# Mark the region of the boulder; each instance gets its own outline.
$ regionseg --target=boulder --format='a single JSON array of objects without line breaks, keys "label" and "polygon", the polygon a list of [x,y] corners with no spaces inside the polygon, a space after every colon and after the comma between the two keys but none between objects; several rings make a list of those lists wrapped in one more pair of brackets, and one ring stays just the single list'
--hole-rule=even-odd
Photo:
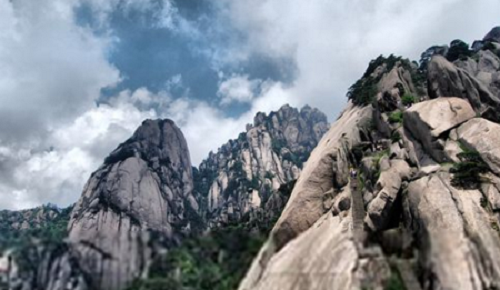
[{"label": "boulder", "polygon": [[483,160],[487,163],[491,170],[497,174],[500,174],[500,125],[481,118],[475,118],[460,126],[457,130],[460,142],[466,146],[478,152]]},{"label": "boulder", "polygon": [[366,223],[372,230],[377,231],[385,229],[390,221],[390,215],[392,211],[393,205],[398,195],[403,179],[409,179],[411,172],[411,168],[404,160],[395,159],[391,161],[390,168],[385,171],[382,171],[380,177],[375,186],[374,199],[368,204],[367,216],[365,220]]},{"label": "boulder", "polygon": [[460,144],[458,142],[451,139],[448,139],[445,144],[444,151],[445,154],[448,160],[450,160],[454,162],[458,162],[460,161],[458,157],[456,156],[463,150],[460,148]]},{"label": "boulder", "polygon": [[448,161],[443,151],[443,145],[438,140],[442,134],[458,126],[462,123],[475,117],[475,112],[467,101],[459,98],[439,98],[416,104],[404,112],[404,126],[410,131],[413,136],[419,140],[430,155],[439,162]]},{"label": "boulder", "polygon": [[467,58],[467,60],[460,60],[453,63],[464,70],[480,82],[495,96],[500,97],[500,58],[496,54],[489,50],[481,50],[477,52],[476,57],[477,61],[471,58]]},{"label": "boulder", "polygon": [[483,41],[490,41],[500,43],[500,26],[496,26],[498,27],[495,27],[489,32],[488,33],[483,39]]},{"label": "boulder", "polygon": [[408,187],[408,193],[404,201],[405,215],[409,228],[413,230],[421,247],[419,257],[421,261],[421,276],[424,282],[423,289],[462,289],[466,290],[490,288],[500,284],[500,245],[497,232],[491,227],[490,217],[480,204],[482,194],[477,190],[459,190],[450,186],[450,177],[446,172],[423,177],[410,183]]},{"label": "boulder", "polygon": [[432,57],[431,61],[428,66],[428,93],[431,98],[448,97],[452,96],[467,99],[477,113],[494,121],[500,121],[500,115],[496,114],[500,109],[500,101],[499,96],[494,95],[484,84],[468,72],[457,67],[441,56],[437,55]]},{"label": "boulder", "polygon": [[492,209],[492,210],[496,211],[500,210],[500,178],[493,174],[489,174],[485,177],[487,181],[482,183],[481,188],[481,189],[483,193],[486,197]]},{"label": "boulder", "polygon": [[405,148],[401,148],[399,142],[394,142],[396,143],[392,143],[390,147],[390,158],[393,158],[400,159],[404,160],[408,158],[408,154]]}]

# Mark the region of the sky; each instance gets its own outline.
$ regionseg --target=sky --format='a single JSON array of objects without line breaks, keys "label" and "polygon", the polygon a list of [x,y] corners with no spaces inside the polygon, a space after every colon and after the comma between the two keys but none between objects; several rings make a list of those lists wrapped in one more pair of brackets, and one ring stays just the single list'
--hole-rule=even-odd
[{"label": "sky", "polygon": [[381,54],[394,54],[418,60],[421,52],[434,44],[446,44],[457,38],[470,43],[484,36],[491,28],[500,24],[500,0],[410,0],[406,1],[390,0],[253,0],[249,1],[213,0],[0,0],[0,209],[19,209],[37,206],[50,202],[63,206],[76,202],[89,175],[100,166],[104,157],[132,134],[146,118],[168,118],[175,121],[186,137],[194,166],[229,139],[236,138],[252,120],[256,112],[276,110],[286,103],[299,107],[307,104],[320,108],[333,122],[346,103],[346,90],[362,75],[370,60]]}]

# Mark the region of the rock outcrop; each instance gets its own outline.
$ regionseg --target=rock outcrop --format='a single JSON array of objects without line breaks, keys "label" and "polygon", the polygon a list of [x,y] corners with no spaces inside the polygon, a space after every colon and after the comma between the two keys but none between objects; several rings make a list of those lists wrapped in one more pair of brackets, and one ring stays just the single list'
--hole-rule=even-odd
[{"label": "rock outcrop", "polygon": [[500,280],[500,240],[497,232],[491,228],[491,215],[479,204],[483,194],[478,190],[462,190],[452,187],[450,183],[450,176],[446,173],[439,173],[429,175],[409,183],[407,197],[404,202],[408,208],[406,212],[410,228],[415,231],[421,243],[420,252],[423,261],[421,266],[424,270],[422,280],[424,289],[489,289],[498,287]]},{"label": "rock outcrop", "polygon": [[483,39],[483,41],[490,41],[500,43],[500,27],[494,27]]},{"label": "rock outcrop", "polygon": [[[280,187],[296,180],[300,175],[303,165],[311,152],[328,128],[327,117],[318,110],[307,106],[299,110],[286,105],[271,114],[259,113],[255,116],[253,125],[247,125],[247,130],[239,135],[238,139],[232,140],[225,144],[215,153],[210,153],[208,158],[200,163],[196,187],[201,196],[206,196],[206,217],[209,227],[216,227],[229,222],[237,222],[246,215],[253,219],[260,215],[265,215],[267,219],[272,219],[272,215],[280,213],[282,208],[275,205],[285,202],[279,202],[280,197],[276,193]],[[266,205],[269,200],[274,204],[274,208],[270,205]]]},{"label": "rock outcrop", "polygon": [[197,220],[190,215],[197,215],[198,203],[192,193],[193,187],[192,170],[188,148],[182,133],[171,120],[148,121],[144,122],[131,138],[121,145],[107,157],[104,163],[91,177],[84,189],[82,196],[74,208],[69,225],[69,239],[77,254],[80,267],[91,277],[91,287],[98,289],[122,289],[133,279],[139,277],[147,270],[151,250],[148,246],[150,233],[158,233],[174,243],[184,231],[189,231]]},{"label": "rock outcrop", "polygon": [[488,164],[492,171],[498,175],[500,175],[500,126],[499,124],[483,119],[477,118],[472,120],[471,120],[461,126],[457,129],[458,139],[461,143],[478,152],[483,160]]},{"label": "rock outcrop", "polygon": [[54,249],[47,248],[33,249],[37,260],[37,267],[27,275],[25,270],[13,275],[13,284],[20,283],[23,287],[54,290],[65,289],[124,289],[132,280],[147,274],[149,264],[152,257],[154,244],[160,240],[163,246],[173,245],[179,241],[183,234],[202,229],[201,219],[198,215],[199,206],[193,191],[192,169],[187,144],[179,128],[171,120],[147,120],[141,125],[130,139],[123,143],[106,158],[103,165],[92,174],[84,189],[80,199],[72,210],[68,228],[69,239]]},{"label": "rock outcrop", "polygon": [[425,148],[436,161],[441,162],[451,161],[451,158],[447,156],[443,150],[445,145],[440,139],[442,134],[448,132],[462,123],[475,117],[476,115],[468,101],[458,98],[440,98],[416,104],[404,112],[404,125],[414,137],[420,140],[422,144]]},{"label": "rock outcrop", "polygon": [[348,191],[349,164],[348,155],[349,150],[364,140],[362,128],[367,126],[372,118],[372,109],[368,107],[360,108],[351,105],[334,124],[312,153],[294,189],[287,205],[266,243],[254,261],[245,279],[239,289],[327,289],[332,285],[339,285],[338,289],[355,289],[360,283],[355,279],[358,259],[358,253],[350,231],[348,209],[333,216],[331,208],[323,206],[336,202],[324,203],[325,199],[334,199],[342,196],[342,191]]},{"label": "rock outcrop", "polygon": [[444,97],[458,97],[467,99],[478,114],[485,118],[499,123],[500,119],[498,112],[500,108],[500,40],[498,36],[499,27],[495,27],[481,42],[480,49],[476,49],[473,57],[462,57],[452,63],[447,60],[441,55],[434,55],[427,67],[428,71],[428,93],[431,98]]},{"label": "rock outcrop", "polygon": [[[413,77],[409,79],[388,69],[398,58],[389,57],[384,64],[381,58],[373,61],[362,79],[351,88],[349,97],[356,105],[350,104],[326,134],[311,155],[280,218],[240,285],[239,290],[298,289],[318,290],[343,289],[494,289],[500,288],[500,216],[498,212],[500,197],[500,131],[497,93],[486,80],[483,73],[494,73],[497,61],[489,51],[478,49],[471,58],[462,57],[453,63],[435,54],[427,65],[427,95],[419,95],[415,85],[402,85],[420,78],[412,66],[403,66]],[[355,168],[354,172],[349,176],[349,168]],[[496,41],[491,36],[487,41]]]}]

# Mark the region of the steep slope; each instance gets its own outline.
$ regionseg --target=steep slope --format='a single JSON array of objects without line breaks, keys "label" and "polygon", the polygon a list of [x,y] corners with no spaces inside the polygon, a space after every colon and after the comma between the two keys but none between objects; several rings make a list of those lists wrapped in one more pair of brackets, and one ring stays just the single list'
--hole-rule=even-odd
[{"label": "steep slope", "polygon": [[[483,50],[471,51],[455,40],[449,50],[432,50],[441,55],[432,55],[420,69],[400,59],[380,58],[371,63],[363,78],[351,88],[349,97],[352,101],[312,153],[293,191],[289,202],[238,289],[286,290],[291,289],[435,289],[500,289],[499,189],[500,133],[497,102],[500,96],[495,89],[495,72],[489,69],[498,62],[495,39],[487,36],[488,41]],[[419,72],[427,73],[428,94],[421,94],[417,87],[425,87]],[[476,64],[474,74],[464,68],[464,63]],[[351,167],[356,170],[356,175],[348,175]]]},{"label": "steep slope", "polygon": [[151,250],[147,245],[150,232],[156,232],[174,242],[183,231],[188,231],[197,220],[189,215],[196,215],[198,205],[192,193],[193,185],[190,159],[187,144],[180,130],[169,119],[159,121],[145,121],[132,137],[113,151],[103,164],[92,176],[85,187],[81,198],[74,208],[69,226],[69,240],[77,245],[80,265],[85,272],[92,276],[92,286],[101,289],[121,289],[133,278],[137,277],[146,270]]},{"label": "steep slope", "polygon": [[286,202],[277,192],[280,187],[297,179],[306,160],[311,152],[328,128],[327,117],[318,110],[307,106],[299,110],[286,105],[271,114],[259,113],[255,116],[253,125],[247,125],[247,130],[239,135],[238,139],[232,140],[225,144],[215,153],[210,153],[209,157],[200,164],[195,180],[197,189],[202,196],[206,196],[205,212],[208,225],[212,228],[240,220],[245,216],[251,220],[260,218],[270,220],[273,214],[279,213]]},{"label": "steep slope", "polygon": [[[192,194],[192,171],[187,144],[181,132],[171,120],[147,120],[141,125],[130,139],[123,143],[105,159],[104,164],[92,174],[71,214],[68,228],[69,236],[68,242],[53,245],[49,248],[43,247],[32,247],[33,253],[26,253],[29,262],[30,258],[35,269],[20,269],[14,271],[13,288],[22,287],[29,289],[122,289],[134,279],[146,274],[156,243],[160,241],[167,246],[177,243],[182,234],[198,229],[201,220],[197,214],[198,206],[196,199]],[[33,261],[33,255],[39,258]],[[18,263],[23,259],[15,259]]]}]

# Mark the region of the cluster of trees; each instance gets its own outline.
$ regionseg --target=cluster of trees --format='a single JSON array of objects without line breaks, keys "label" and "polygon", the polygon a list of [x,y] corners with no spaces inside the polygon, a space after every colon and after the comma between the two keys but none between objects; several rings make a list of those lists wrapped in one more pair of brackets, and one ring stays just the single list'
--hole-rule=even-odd
[{"label": "cluster of trees", "polygon": [[[10,212],[6,211],[2,211],[0,214],[0,252],[8,249],[12,249],[21,251],[30,245],[34,239],[42,243],[46,243],[47,244],[59,242],[67,237],[67,227],[72,207],[68,207],[59,211],[59,212],[53,219],[42,222],[35,227],[33,221],[27,221],[30,227],[21,230],[12,228],[12,224],[15,222],[21,222],[21,219],[17,220],[13,220],[9,218]],[[43,210],[41,208],[36,210]]]},{"label": "cluster of trees", "polygon": [[[166,289],[187,290],[234,290],[242,280],[246,270],[250,267],[252,261],[265,241],[281,212],[276,212],[273,216],[265,215],[259,220],[251,220],[248,214],[236,223],[232,223],[202,235],[193,235],[183,240],[181,244],[171,249],[165,254],[156,256],[150,268],[149,277],[145,279],[139,279],[133,282],[127,290],[162,290]],[[295,184],[295,180],[281,186],[277,193],[283,198],[285,203],[289,197]]]},{"label": "cluster of trees", "polygon": [[128,290],[154,290],[167,289],[190,290],[235,290],[238,285],[267,236],[268,229],[249,229],[243,224],[234,224],[197,237],[192,237],[184,240],[179,246],[169,250],[167,254],[158,256],[154,260],[150,269],[150,274],[148,278],[134,281]]}]

